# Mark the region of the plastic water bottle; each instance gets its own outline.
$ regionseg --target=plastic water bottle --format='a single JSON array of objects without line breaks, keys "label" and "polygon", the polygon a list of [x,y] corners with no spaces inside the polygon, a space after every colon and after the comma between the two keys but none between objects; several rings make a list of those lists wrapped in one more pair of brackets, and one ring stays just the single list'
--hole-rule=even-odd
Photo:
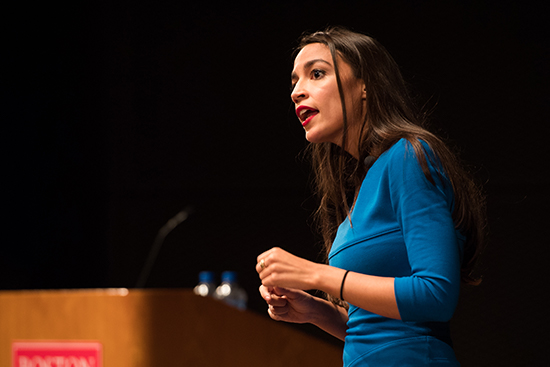
[{"label": "plastic water bottle", "polygon": [[216,289],[215,298],[224,302],[227,304],[240,310],[245,310],[247,306],[248,297],[244,289],[240,287],[237,281],[237,273],[232,271],[226,271],[222,273],[222,282]]},{"label": "plastic water bottle", "polygon": [[195,294],[206,297],[207,296],[215,296],[216,285],[214,279],[214,272],[210,271],[203,271],[199,273],[199,283],[195,286],[194,291]]}]

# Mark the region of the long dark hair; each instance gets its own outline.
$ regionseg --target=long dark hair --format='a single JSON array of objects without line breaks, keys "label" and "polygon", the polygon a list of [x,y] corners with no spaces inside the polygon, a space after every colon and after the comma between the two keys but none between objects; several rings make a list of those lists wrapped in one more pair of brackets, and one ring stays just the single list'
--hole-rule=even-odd
[{"label": "long dark hair", "polygon": [[[314,217],[324,241],[326,260],[339,225],[350,213],[351,203],[366,173],[363,162],[368,155],[378,157],[401,138],[407,139],[412,145],[424,173],[429,181],[435,184],[428,167],[428,160],[421,143],[421,139],[430,146],[453,187],[455,204],[453,215],[454,224],[467,236],[461,268],[461,279],[468,284],[479,284],[479,279],[473,275],[473,269],[485,239],[486,218],[485,213],[485,201],[480,189],[458,159],[443,141],[424,127],[426,120],[425,114],[418,111],[410,96],[398,66],[392,57],[381,44],[371,37],[339,27],[330,27],[323,31],[302,35],[296,53],[308,44],[319,43],[326,45],[331,53],[343,110],[344,124],[342,144],[322,143],[309,144],[307,150],[310,154],[314,171],[314,187],[320,201]],[[366,116],[361,125],[357,148],[359,159],[354,158],[340,147],[347,147],[349,127],[341,80],[338,71],[338,57],[350,65],[356,77],[364,81],[366,88]]]}]

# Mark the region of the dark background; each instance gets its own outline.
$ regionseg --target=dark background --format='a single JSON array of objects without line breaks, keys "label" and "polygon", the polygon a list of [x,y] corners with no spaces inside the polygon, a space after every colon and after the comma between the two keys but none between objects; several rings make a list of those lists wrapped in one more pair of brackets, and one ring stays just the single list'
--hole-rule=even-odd
[{"label": "dark background", "polygon": [[2,49],[1,118],[3,130],[4,232],[0,265],[0,289],[134,287],[158,229],[185,206],[192,205],[195,213],[167,236],[146,286],[150,287],[193,288],[200,270],[236,270],[250,297],[249,308],[264,314],[265,306],[257,294],[256,255],[276,245],[315,261],[320,248],[308,220],[314,206],[308,186],[309,166],[299,156],[306,143],[289,99],[290,54],[300,33],[339,24],[376,36],[397,60],[414,93],[432,109],[432,128],[454,144],[484,186],[488,200],[491,237],[481,268],[485,280],[478,288],[465,288],[452,327],[457,354],[464,366],[544,366],[548,361],[540,335],[548,329],[547,298],[548,208],[550,204],[547,137],[549,132],[548,47],[544,26],[549,8],[540,1],[370,1],[224,2],[118,2],[24,5],[2,11]]}]

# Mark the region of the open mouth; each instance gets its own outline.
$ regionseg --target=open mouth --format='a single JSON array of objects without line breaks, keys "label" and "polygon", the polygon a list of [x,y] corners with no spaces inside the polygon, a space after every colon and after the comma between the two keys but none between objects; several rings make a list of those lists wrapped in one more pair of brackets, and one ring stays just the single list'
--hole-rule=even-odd
[{"label": "open mouth", "polygon": [[299,106],[297,110],[297,115],[303,126],[307,125],[315,115],[317,115],[319,111],[308,107],[303,106]]}]

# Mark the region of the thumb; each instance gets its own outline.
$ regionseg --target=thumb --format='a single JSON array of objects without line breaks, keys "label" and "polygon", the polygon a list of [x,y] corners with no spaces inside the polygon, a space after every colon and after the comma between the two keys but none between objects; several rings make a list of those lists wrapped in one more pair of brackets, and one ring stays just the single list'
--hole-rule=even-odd
[{"label": "thumb", "polygon": [[273,287],[273,293],[280,297],[285,296],[288,298],[295,298],[298,294],[299,291],[291,289],[280,287]]}]

